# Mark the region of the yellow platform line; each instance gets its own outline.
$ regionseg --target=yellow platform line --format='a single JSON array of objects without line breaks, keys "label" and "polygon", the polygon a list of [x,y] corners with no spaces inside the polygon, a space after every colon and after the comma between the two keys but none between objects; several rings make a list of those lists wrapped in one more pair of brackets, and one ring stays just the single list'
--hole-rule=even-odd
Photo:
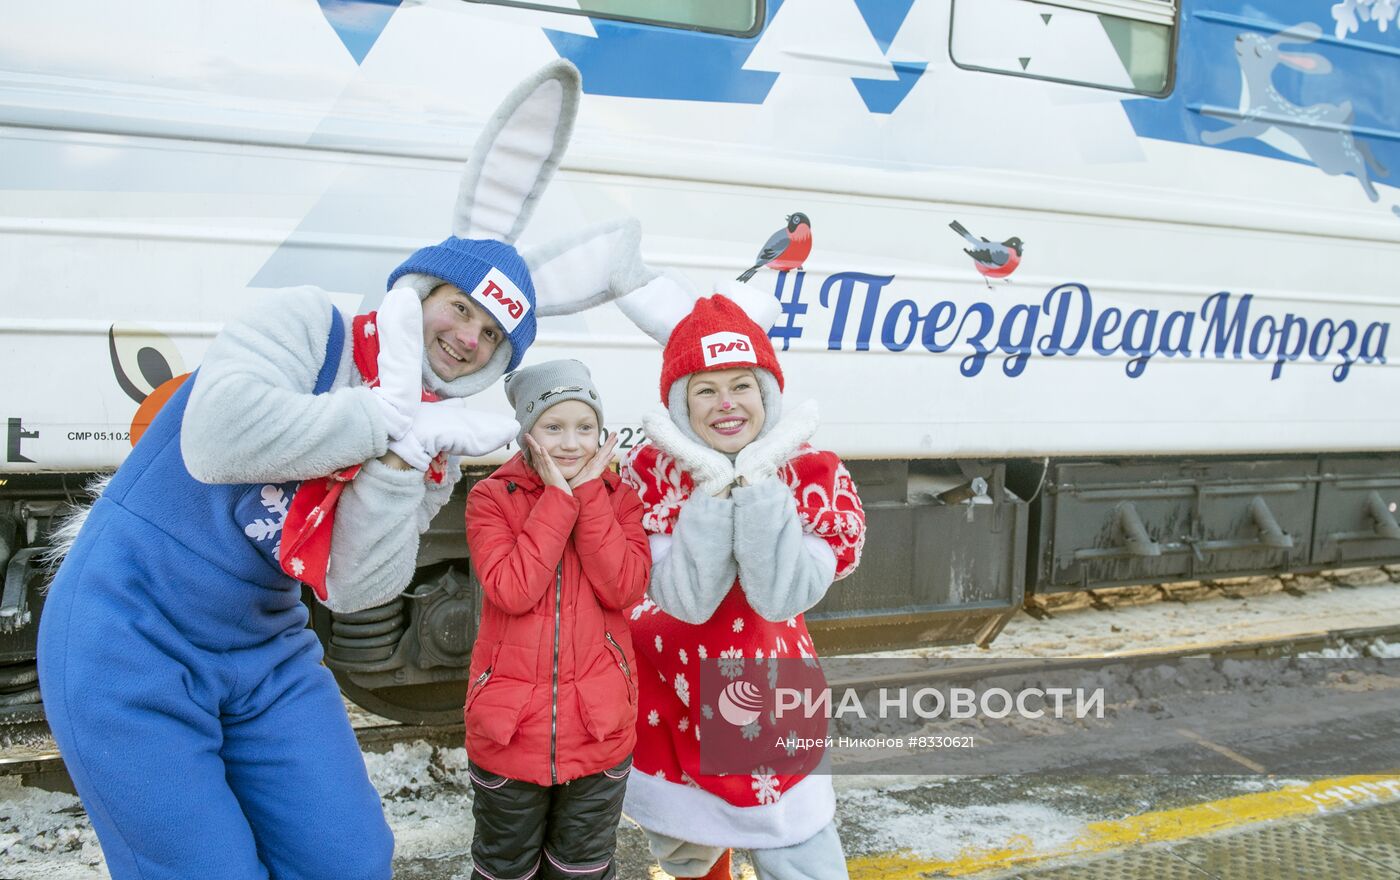
[{"label": "yellow platform line", "polygon": [[952,859],[930,859],[905,851],[857,857],[847,861],[851,880],[922,880],[929,877],[958,877],[994,870],[1005,870],[1042,861],[1102,853],[1136,845],[1184,840],[1279,819],[1302,818],[1358,807],[1400,800],[1400,775],[1359,775],[1321,781],[1124,818],[1089,823],[1082,834],[1069,843],[1037,850],[1032,840],[1023,836],[1014,837],[998,848],[969,848]]}]

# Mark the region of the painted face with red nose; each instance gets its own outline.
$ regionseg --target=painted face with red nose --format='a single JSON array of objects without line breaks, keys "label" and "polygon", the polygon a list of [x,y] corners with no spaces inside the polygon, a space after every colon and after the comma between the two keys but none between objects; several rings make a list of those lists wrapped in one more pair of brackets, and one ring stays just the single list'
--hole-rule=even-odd
[{"label": "painted face with red nose", "polygon": [[687,400],[690,426],[707,445],[720,452],[737,453],[756,437],[764,424],[765,414],[759,385],[751,367],[693,373],[687,381]]},{"label": "painted face with red nose", "polygon": [[487,363],[504,337],[500,327],[488,312],[457,287],[448,282],[435,287],[423,303],[424,345],[429,364],[440,379],[447,382],[475,372]]}]

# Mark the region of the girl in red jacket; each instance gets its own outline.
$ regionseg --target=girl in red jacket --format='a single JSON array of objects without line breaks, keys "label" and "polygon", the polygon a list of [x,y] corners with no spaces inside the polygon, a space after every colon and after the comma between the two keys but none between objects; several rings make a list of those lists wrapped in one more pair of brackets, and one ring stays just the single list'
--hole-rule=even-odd
[{"label": "girl in red jacket", "polygon": [[474,803],[473,880],[521,880],[531,877],[606,880],[616,875],[612,856],[634,741],[638,691],[633,650],[623,610],[641,600],[650,576],[650,555],[639,496],[607,469],[617,437],[600,446],[601,403],[586,366],[575,360],[558,360],[522,369],[506,376],[505,390],[521,425],[521,451],[470,491],[466,513],[468,546],[484,594],[481,625],[473,651],[465,713]]}]

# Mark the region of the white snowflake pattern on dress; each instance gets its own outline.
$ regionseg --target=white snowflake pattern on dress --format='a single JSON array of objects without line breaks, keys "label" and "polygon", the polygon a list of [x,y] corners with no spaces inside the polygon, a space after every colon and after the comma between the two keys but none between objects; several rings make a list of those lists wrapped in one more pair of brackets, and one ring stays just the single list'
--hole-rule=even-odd
[{"label": "white snowflake pattern on dress", "polygon": [[721,674],[730,679],[738,678],[743,673],[745,662],[741,648],[731,647],[721,651],[718,661]]},{"label": "white snowflake pattern on dress", "polygon": [[659,634],[655,636],[654,641],[655,650],[659,653],[663,650],[663,643],[662,638]]},{"label": "white snowflake pattern on dress", "polygon": [[687,731],[690,725],[689,718],[683,716],[678,722],[677,726],[679,731],[683,733]]},{"label": "white snowflake pattern on dress", "polygon": [[702,644],[697,647],[697,654],[700,659],[703,660],[707,659],[707,648]]},{"label": "white snowflake pattern on dress", "polygon": [[648,724],[654,727],[659,725],[660,718],[657,710],[653,709],[648,713],[647,720]]},{"label": "white snowflake pattern on dress", "polygon": [[682,665],[688,665],[688,653],[684,648],[680,648],[678,654],[679,660]]},{"label": "white snowflake pattern on dress", "polygon": [[763,766],[756,768],[755,772],[751,774],[752,778],[751,786],[755,794],[757,803],[762,804],[776,803],[780,799],[779,782],[773,769]]},{"label": "white snowflake pattern on dress", "polygon": [[659,610],[650,597],[645,597],[642,602],[633,608],[630,616],[633,621],[639,620],[644,613],[654,613]]},{"label": "white snowflake pattern on dress", "polygon": [[744,619],[741,617],[736,617],[732,623],[732,631],[737,634],[743,631],[745,623]]},{"label": "white snowflake pattern on dress", "polygon": [[377,327],[375,321],[367,321],[364,325],[364,335],[367,337],[372,337],[376,335],[377,331]]},{"label": "white snowflake pattern on dress", "polygon": [[677,696],[684,706],[689,706],[690,692],[688,680],[683,673],[677,673],[674,682],[674,688]]}]

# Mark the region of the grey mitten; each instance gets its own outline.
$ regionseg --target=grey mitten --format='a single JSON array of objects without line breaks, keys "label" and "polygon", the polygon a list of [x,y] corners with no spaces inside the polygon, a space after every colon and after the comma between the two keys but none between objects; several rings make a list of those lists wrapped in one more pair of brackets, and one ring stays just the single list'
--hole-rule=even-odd
[{"label": "grey mitten", "polygon": [[819,424],[818,408],[814,401],[806,401],[793,409],[764,436],[751,442],[738,453],[734,463],[735,476],[748,484],[759,483],[774,477],[778,471],[815,432]]}]

